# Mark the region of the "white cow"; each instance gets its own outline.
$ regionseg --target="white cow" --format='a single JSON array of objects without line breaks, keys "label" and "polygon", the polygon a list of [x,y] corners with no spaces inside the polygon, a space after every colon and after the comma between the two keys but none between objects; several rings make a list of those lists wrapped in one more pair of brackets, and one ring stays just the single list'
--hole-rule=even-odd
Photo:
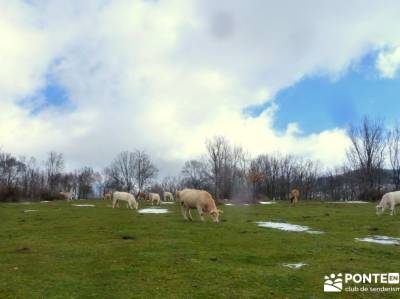
[{"label": "white cow", "polygon": [[135,208],[137,210],[138,208],[138,204],[135,198],[131,193],[123,192],[114,192],[112,198],[113,198],[112,207],[115,208],[116,204],[119,208],[119,201],[125,201],[127,204],[127,209],[128,207],[131,209]]},{"label": "white cow", "polygon": [[69,201],[73,199],[74,195],[74,193],[72,192],[59,192],[60,195]]},{"label": "white cow", "polygon": [[210,215],[215,223],[219,223],[219,215],[224,212],[218,209],[217,208],[215,202],[210,193],[206,191],[193,189],[185,189],[178,192],[177,195],[177,199],[181,204],[183,216],[185,220],[192,220],[192,215],[191,217],[190,209],[197,209],[197,210],[202,221],[204,221],[203,213],[211,214]]},{"label": "white cow", "polygon": [[156,205],[160,205],[161,204],[161,200],[159,194],[157,193],[150,193],[149,192],[148,197],[152,204],[152,206],[155,201]]},{"label": "white cow", "polygon": [[170,192],[165,191],[164,193],[163,191],[163,200],[166,201],[174,201],[174,198],[172,193]]},{"label": "white cow", "polygon": [[400,204],[400,191],[393,191],[395,192],[391,192],[384,194],[380,202],[376,207],[376,215],[380,215],[384,212],[386,208],[390,209],[390,215],[394,215],[395,213],[395,206],[399,204]]}]

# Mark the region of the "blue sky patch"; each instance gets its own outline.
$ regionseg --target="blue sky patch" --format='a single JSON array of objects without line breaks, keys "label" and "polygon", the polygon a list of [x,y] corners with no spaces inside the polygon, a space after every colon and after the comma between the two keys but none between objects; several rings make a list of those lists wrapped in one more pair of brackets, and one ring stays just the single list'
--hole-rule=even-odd
[{"label": "blue sky patch", "polygon": [[56,83],[51,80],[48,80],[48,84],[42,89],[33,96],[25,99],[21,101],[21,105],[29,108],[32,115],[36,115],[45,110],[49,108],[54,108],[62,110],[72,110],[73,106],[69,98],[68,91],[62,86]]},{"label": "blue sky patch", "polygon": [[[316,133],[337,127],[346,128],[352,123],[357,123],[365,115],[385,120],[389,126],[400,118],[400,79],[398,75],[393,79],[380,78],[375,68],[375,53],[367,55],[340,78],[334,80],[324,76],[317,76],[305,78],[293,86],[280,91],[276,96],[274,100],[278,107],[275,117],[274,127],[283,132],[289,123],[298,123],[301,130],[304,134]],[[255,118],[271,104],[267,102],[261,105],[244,108],[244,113]]]}]

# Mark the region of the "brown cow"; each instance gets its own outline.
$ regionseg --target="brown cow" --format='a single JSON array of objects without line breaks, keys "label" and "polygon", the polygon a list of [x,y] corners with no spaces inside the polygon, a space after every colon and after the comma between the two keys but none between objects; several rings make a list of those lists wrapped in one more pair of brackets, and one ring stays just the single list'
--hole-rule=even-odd
[{"label": "brown cow", "polygon": [[293,205],[296,205],[299,200],[300,195],[300,191],[297,189],[292,189],[290,193],[290,200]]},{"label": "brown cow", "polygon": [[144,192],[138,192],[136,198],[139,200],[146,200],[147,198],[146,193]]}]

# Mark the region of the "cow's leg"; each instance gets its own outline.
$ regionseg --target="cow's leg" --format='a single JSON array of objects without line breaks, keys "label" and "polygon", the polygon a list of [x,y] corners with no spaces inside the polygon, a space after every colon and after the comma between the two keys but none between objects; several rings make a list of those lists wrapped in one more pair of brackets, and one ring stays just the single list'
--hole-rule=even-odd
[{"label": "cow's leg", "polygon": [[186,212],[186,209],[182,204],[181,207],[182,214],[185,220],[188,220]]},{"label": "cow's leg", "polygon": [[204,223],[203,211],[201,206],[199,204],[197,207],[197,210],[199,214],[201,221],[203,221]]},{"label": "cow's leg", "polygon": [[112,208],[116,208],[115,207],[117,201],[114,197],[114,199],[112,203]]},{"label": "cow's leg", "polygon": [[392,217],[395,213],[395,205],[391,205],[390,208],[391,211],[390,214]]},{"label": "cow's leg", "polygon": [[186,208],[189,220],[192,221],[193,220],[192,217],[190,208]]}]

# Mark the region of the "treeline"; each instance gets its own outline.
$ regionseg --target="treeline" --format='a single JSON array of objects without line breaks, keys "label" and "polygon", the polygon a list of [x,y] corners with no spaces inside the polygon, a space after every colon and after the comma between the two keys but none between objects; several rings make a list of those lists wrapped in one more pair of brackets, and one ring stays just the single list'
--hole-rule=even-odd
[{"label": "treeline", "polygon": [[399,126],[387,131],[381,121],[364,118],[360,124],[350,127],[349,134],[351,145],[347,152],[347,160],[343,166],[324,171],[320,162],[291,155],[276,154],[263,154],[253,157],[241,146],[231,144],[224,136],[216,136],[206,141],[206,154],[199,159],[186,161],[179,175],[157,180],[158,170],[148,153],[139,150],[120,152],[103,171],[99,172],[90,167],[83,167],[71,172],[65,171],[65,162],[62,153],[50,152],[46,160],[40,163],[34,158],[16,158],[11,154],[0,151],[0,201],[33,200],[50,200],[59,198],[59,191],[72,191],[77,198],[91,198],[102,197],[104,193],[119,190],[135,193],[139,191],[151,191],[156,192],[173,191],[187,187],[208,190],[219,200],[253,201],[261,199],[268,200],[287,200],[291,189],[296,188],[301,191],[301,199],[342,200],[377,200],[382,193],[400,188],[400,130]]}]

